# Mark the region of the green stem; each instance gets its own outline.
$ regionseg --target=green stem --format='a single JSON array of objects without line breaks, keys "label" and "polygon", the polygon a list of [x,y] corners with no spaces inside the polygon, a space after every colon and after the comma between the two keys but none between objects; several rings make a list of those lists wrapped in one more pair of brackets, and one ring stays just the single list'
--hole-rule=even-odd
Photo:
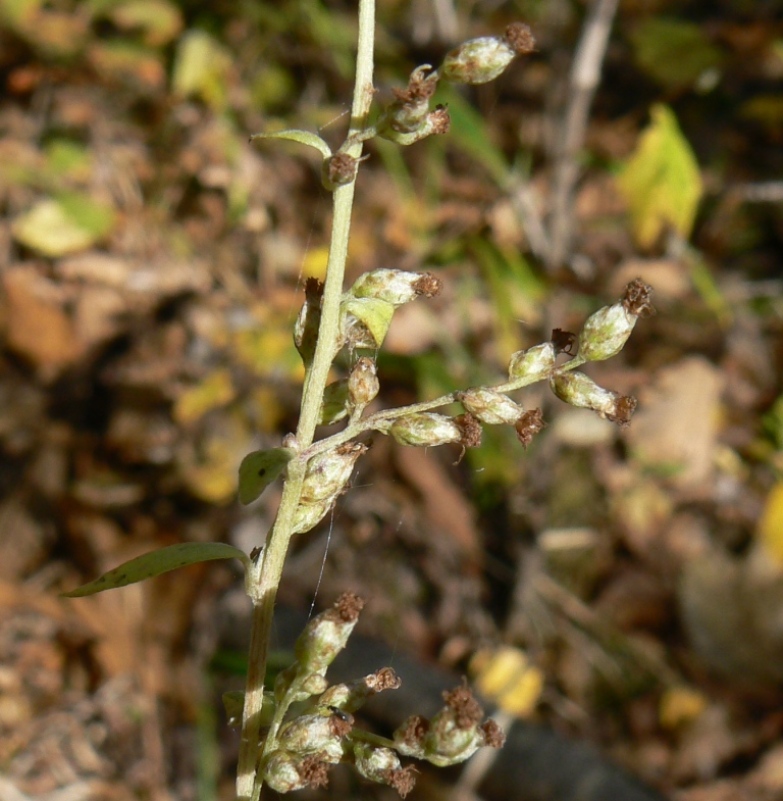
[{"label": "green stem", "polygon": [[[298,457],[305,463],[314,456],[337,447],[369,431],[387,431],[391,423],[395,420],[412,414],[429,411],[458,401],[457,392],[452,392],[434,399],[405,406],[381,411],[362,419],[350,421],[346,428],[331,436],[320,440],[301,452]],[[487,388],[502,393],[509,393],[523,388],[544,379],[537,376],[533,378],[523,377]],[[576,357],[557,368],[553,374],[568,372],[584,364],[584,359]]]},{"label": "green stem", "polygon": [[[294,515],[298,507],[307,460],[295,459],[290,464],[277,515],[260,562],[247,585],[252,602],[251,636],[237,780],[237,799],[247,801],[260,793],[261,781],[257,774],[259,756],[263,685],[276,595],[293,527]],[[339,345],[339,309],[347,257],[354,186],[354,182],[336,188],[333,194],[333,223],[318,339],[312,364],[305,377],[300,418],[296,436],[299,448],[306,449],[312,444],[329,370]],[[356,70],[351,123],[343,152],[355,158],[360,157],[373,95],[373,63],[375,15],[375,0],[360,0]],[[265,741],[262,755],[267,753],[275,744],[274,732],[270,732]]]}]

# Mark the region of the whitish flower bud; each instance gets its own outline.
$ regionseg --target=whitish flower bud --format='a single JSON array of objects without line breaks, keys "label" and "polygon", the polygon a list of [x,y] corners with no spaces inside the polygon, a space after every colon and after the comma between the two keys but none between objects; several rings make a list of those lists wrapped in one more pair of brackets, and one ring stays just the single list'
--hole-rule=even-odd
[{"label": "whitish flower bud", "polygon": [[318,454],[310,459],[307,466],[300,499],[301,505],[308,505],[324,501],[333,501],[347,485],[357,459],[367,451],[368,447],[362,443],[348,442],[328,451]]},{"label": "whitish flower bud", "polygon": [[611,306],[604,307],[588,318],[579,336],[577,356],[589,361],[599,361],[613,357],[622,349],[629,337],[636,323],[637,316],[629,314],[622,303],[617,303]]},{"label": "whitish flower bud", "polygon": [[467,411],[483,423],[491,425],[507,424],[514,425],[523,413],[524,409],[505,395],[496,391],[484,388],[473,388],[466,391],[457,393],[457,397]]},{"label": "whitish flower bud", "polygon": [[604,360],[617,354],[622,348],[629,337],[639,317],[648,315],[654,312],[650,299],[652,288],[638,278],[627,285],[622,299],[614,305],[600,309],[587,320],[580,335],[577,355],[588,361]]},{"label": "whitish flower bud", "polygon": [[483,721],[483,711],[467,686],[463,685],[443,694],[446,705],[433,719],[424,739],[424,758],[437,766],[445,766],[462,762],[473,754],[477,749],[485,744],[485,736],[481,725]]},{"label": "whitish flower bud", "polygon": [[599,386],[593,380],[583,373],[572,371],[555,376],[550,383],[555,394],[562,400],[576,407],[589,408],[595,411],[602,417],[623,426],[628,424],[636,406],[636,400],[628,396],[624,396]]},{"label": "whitish flower bud", "polygon": [[361,410],[375,398],[379,391],[379,382],[377,376],[377,369],[374,360],[367,357],[361,357],[356,363],[351,371],[348,381],[348,392],[351,405],[356,409]]},{"label": "whitish flower bud", "polygon": [[428,272],[423,273],[381,268],[366,273],[359,277],[350,290],[350,294],[357,298],[372,298],[384,301],[397,307],[423,296],[429,298],[433,297],[441,291],[442,283],[437,277]]},{"label": "whitish flower bud", "polygon": [[372,781],[390,786],[404,799],[415,785],[415,769],[411,766],[402,769],[398,758],[394,751],[388,748],[380,747],[365,743],[357,743],[354,747],[354,761],[359,774]]},{"label": "whitish flower bud", "polygon": [[339,652],[345,645],[358,619],[359,614],[364,604],[363,600],[352,593],[343,593],[332,608],[321,613],[309,622],[297,640],[295,647],[295,654],[302,674],[323,674]]},{"label": "whitish flower bud", "polygon": [[272,789],[280,793],[285,793],[306,787],[308,783],[300,774],[299,767],[301,760],[296,754],[283,750],[276,750],[267,755],[261,766],[261,772],[264,778],[264,782]]},{"label": "whitish flower bud", "polygon": [[416,130],[409,133],[399,132],[390,127],[378,132],[380,136],[402,146],[408,146],[432,135],[442,135],[449,132],[451,121],[450,116],[446,107],[438,104],[434,110],[428,113],[423,122]]},{"label": "whitish flower bud", "polygon": [[347,417],[349,400],[348,379],[341,379],[326,386],[323,395],[322,405],[319,414],[319,425],[331,425]]},{"label": "whitish flower bud", "polygon": [[317,753],[324,762],[336,764],[342,760],[343,754],[343,737],[350,732],[351,726],[338,715],[332,714],[309,713],[301,715],[285,725],[281,730],[279,736],[279,742],[282,747],[292,752],[299,753],[310,752]]},{"label": "whitish flower bud", "polygon": [[415,132],[421,128],[429,111],[429,102],[437,87],[438,77],[430,65],[421,65],[412,72],[406,90],[394,89],[394,100],[384,111],[378,124],[379,135],[386,137],[389,131],[407,134]]},{"label": "whitish flower bud", "polygon": [[392,668],[387,667],[347,684],[339,684],[330,686],[320,697],[319,702],[326,706],[335,707],[348,712],[353,712],[359,709],[367,699],[378,693],[386,690],[399,688],[401,681]]},{"label": "whitish flower bud", "polygon": [[457,423],[452,418],[438,413],[425,412],[411,414],[394,421],[388,432],[399,444],[415,446],[433,446],[462,441],[462,431]]},{"label": "whitish flower bud", "polygon": [[554,370],[557,353],[555,346],[552,342],[547,342],[526,350],[517,352],[512,355],[509,366],[509,376],[511,380],[529,379],[531,383],[549,377]]},{"label": "whitish flower bud", "polygon": [[493,80],[500,75],[517,55],[531,52],[534,48],[535,42],[529,27],[521,23],[514,23],[507,28],[503,37],[483,37],[466,41],[448,53],[439,71],[442,78],[456,83],[473,84],[482,84]]}]

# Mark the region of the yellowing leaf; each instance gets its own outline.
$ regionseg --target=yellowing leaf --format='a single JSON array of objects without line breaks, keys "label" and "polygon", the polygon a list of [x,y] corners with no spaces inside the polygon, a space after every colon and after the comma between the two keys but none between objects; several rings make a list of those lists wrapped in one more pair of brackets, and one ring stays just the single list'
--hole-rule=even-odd
[{"label": "yellowing leaf", "polygon": [[239,558],[246,565],[250,563],[246,554],[233,546],[223,543],[209,542],[207,543],[182,543],[153,551],[131,560],[105,573],[100,577],[69,592],[63,593],[64,597],[81,597],[96,594],[106,590],[130,585],[188,565],[218,559]]},{"label": "yellowing leaf", "polygon": [[639,246],[651,247],[668,227],[672,227],[685,239],[690,235],[702,190],[702,184],[697,162],[687,141],[681,133],[675,116],[669,108],[663,105],[655,105],[651,111],[652,123],[642,134],[635,152],[626,163],[617,180],[619,188],[629,203],[634,234]]},{"label": "yellowing leaf", "polygon": [[181,424],[187,425],[196,422],[213,409],[226,405],[235,397],[235,391],[229,370],[218,370],[211,374],[201,383],[188,389],[178,398],[173,411],[175,419]]},{"label": "yellowing leaf", "polygon": [[660,699],[659,716],[662,727],[668,730],[673,730],[691,722],[700,716],[707,706],[707,699],[703,694],[692,688],[685,686],[675,686],[666,690]]},{"label": "yellowing leaf", "polygon": [[302,273],[304,277],[313,277],[324,280],[326,275],[326,270],[329,252],[328,247],[317,247],[309,249],[304,259],[302,266]]},{"label": "yellowing leaf", "polygon": [[505,646],[493,651],[479,651],[471,661],[470,668],[475,677],[475,684],[482,694],[496,703],[502,710],[519,717],[526,717],[532,712],[540,697],[543,687],[544,680],[542,672],[529,662],[524,652],[517,648]]},{"label": "yellowing leaf", "polygon": [[762,515],[758,525],[758,535],[759,539],[778,566],[783,566],[783,481],[778,481],[772,488],[767,497]]},{"label": "yellowing leaf", "polygon": [[172,83],[175,93],[185,96],[194,95],[198,96],[215,109],[221,109],[225,104],[227,96],[228,75],[231,65],[230,55],[220,43],[204,31],[190,30],[180,39],[175,59]]},{"label": "yellowing leaf", "polygon": [[51,257],[57,257],[85,249],[100,240],[110,229],[114,221],[113,211],[95,203],[88,196],[76,195],[69,195],[56,200],[48,199],[40,201],[27,212],[15,220],[12,227],[14,238],[25,246]]}]

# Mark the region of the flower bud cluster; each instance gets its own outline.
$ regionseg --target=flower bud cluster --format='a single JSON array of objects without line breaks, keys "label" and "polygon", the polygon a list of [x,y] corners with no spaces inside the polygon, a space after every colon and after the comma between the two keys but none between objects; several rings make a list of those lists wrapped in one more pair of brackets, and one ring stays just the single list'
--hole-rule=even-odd
[{"label": "flower bud cluster", "polygon": [[405,90],[393,89],[394,99],[383,111],[377,126],[378,135],[403,146],[409,145],[434,134],[443,134],[448,131],[450,123],[448,113],[444,107],[436,106],[434,110],[430,110],[430,101],[437,87],[438,75],[430,65],[421,65],[412,72]]},{"label": "flower bud cluster", "polygon": [[444,694],[445,705],[431,721],[417,715],[411,717],[394,732],[393,738],[398,752],[404,755],[423,759],[439,767],[456,764],[468,758],[481,746],[501,747],[504,737],[493,721],[484,721],[482,709],[467,686],[464,684]]}]

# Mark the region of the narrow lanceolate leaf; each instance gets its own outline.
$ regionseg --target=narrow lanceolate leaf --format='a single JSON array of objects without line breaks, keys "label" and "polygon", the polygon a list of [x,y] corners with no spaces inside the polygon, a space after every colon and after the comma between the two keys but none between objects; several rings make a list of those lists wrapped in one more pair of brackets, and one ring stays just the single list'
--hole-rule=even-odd
[{"label": "narrow lanceolate leaf", "polygon": [[283,471],[294,454],[290,448],[275,448],[275,449],[256,451],[249,454],[243,459],[239,469],[239,499],[242,504],[249,504],[260,496],[266,487],[274,481]]},{"label": "narrow lanceolate leaf", "polygon": [[331,149],[326,141],[316,134],[311,132],[297,129],[290,129],[272,133],[261,133],[255,134],[250,137],[250,141],[255,141],[261,139],[280,139],[292,141],[315,148],[322,154],[325,159],[330,157],[332,153]]},{"label": "narrow lanceolate leaf", "polygon": [[81,597],[96,594],[103,591],[133,584],[185,566],[212,560],[232,558],[239,558],[245,565],[249,564],[249,557],[242,551],[226,543],[211,542],[209,543],[182,543],[150,552],[129,561],[105,573],[97,579],[63,594],[66,597]]}]

